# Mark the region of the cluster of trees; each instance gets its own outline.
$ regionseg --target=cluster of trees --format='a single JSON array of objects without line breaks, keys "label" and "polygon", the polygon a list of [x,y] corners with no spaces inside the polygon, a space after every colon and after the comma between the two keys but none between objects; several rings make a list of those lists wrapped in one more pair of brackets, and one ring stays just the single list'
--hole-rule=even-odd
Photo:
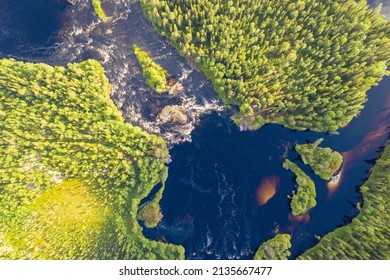
[{"label": "cluster of trees", "polygon": [[300,130],[309,129],[318,131],[335,130],[349,122],[361,110],[366,99],[366,91],[378,83],[386,73],[390,58],[390,24],[379,13],[379,8],[375,10],[370,9],[365,1],[341,0],[281,0],[277,1],[255,0],[244,1],[212,0],[207,1],[199,0],[186,1],[180,0],[141,0],[145,13],[157,29],[185,56],[195,61],[211,81],[225,104],[239,105],[239,111],[234,118],[236,123],[254,130],[266,123],[280,123],[287,127]]},{"label": "cluster of trees", "polygon": [[[110,86],[101,65],[96,61],[90,60],[77,64],[70,64],[66,67],[52,67],[48,65],[17,62],[11,59],[2,59],[0,63],[0,151],[2,158],[0,166],[0,258],[13,259],[40,259],[44,258],[69,259],[179,259],[184,257],[184,249],[178,246],[148,240],[143,235],[137,217],[140,202],[156,184],[166,180],[167,170],[165,163],[170,158],[163,138],[145,133],[139,128],[126,123],[110,98]],[[74,184],[68,188],[58,186],[61,181],[65,183],[76,179],[91,196],[79,201],[79,206],[84,209],[83,203],[100,213],[101,233],[93,238],[89,235],[80,234],[81,241],[73,243],[64,239],[72,235],[59,233],[68,231],[67,224],[53,222],[52,217],[60,214],[61,199],[53,200],[54,205],[50,205],[50,190],[58,188],[70,194],[77,192],[78,185]],[[44,246],[53,246],[51,255],[46,255],[47,249],[35,245],[41,241]],[[39,210],[41,204],[53,211],[50,215]],[[40,225],[50,225],[57,230],[39,230]],[[34,243],[22,237],[30,234],[36,235]],[[61,198],[66,200],[67,195],[62,194]]]},{"label": "cluster of trees", "polygon": [[168,91],[169,87],[167,83],[167,79],[166,72],[161,66],[153,61],[149,54],[141,49],[136,45],[134,45],[134,52],[142,68],[143,72],[143,76],[149,86],[157,92],[161,94]]},{"label": "cluster of trees", "polygon": [[138,218],[142,221],[143,221],[145,226],[149,228],[153,228],[156,227],[161,220],[163,216],[161,212],[159,203],[162,197],[163,193],[165,187],[163,185],[160,189],[153,198],[153,199],[147,202],[140,206],[140,208]]},{"label": "cluster of trees", "polygon": [[275,237],[266,241],[260,246],[255,254],[254,259],[257,260],[287,260],[291,254],[290,249],[292,245],[290,239],[291,241],[291,236],[288,234],[277,234]]},{"label": "cluster of trees", "polygon": [[388,144],[381,157],[377,161],[368,179],[361,188],[361,192],[363,196],[364,202],[363,208],[357,217],[353,219],[351,224],[340,228],[324,236],[318,244],[301,255],[298,259],[382,259],[386,260],[390,259],[390,209],[389,205],[390,197],[390,193],[389,189],[390,183],[390,145]]},{"label": "cluster of trees", "polygon": [[92,4],[95,12],[98,17],[99,17],[102,22],[107,22],[107,18],[104,11],[101,6],[101,1],[99,0],[92,0]]},{"label": "cluster of trees", "polygon": [[309,209],[313,208],[316,204],[316,192],[315,185],[311,178],[304,173],[296,164],[292,162],[288,159],[286,159],[283,164],[283,167],[288,170],[291,170],[296,176],[296,181],[298,188],[296,192],[292,196],[290,205],[292,210],[292,214],[295,216],[301,215],[306,213]]},{"label": "cluster of trees", "polygon": [[303,162],[311,167],[315,173],[325,180],[329,180],[332,176],[340,167],[342,163],[343,159],[341,154],[337,152],[333,151],[329,148],[322,148],[317,146],[324,140],[321,138],[314,143],[310,144],[306,144],[296,145],[295,149],[301,156]]}]

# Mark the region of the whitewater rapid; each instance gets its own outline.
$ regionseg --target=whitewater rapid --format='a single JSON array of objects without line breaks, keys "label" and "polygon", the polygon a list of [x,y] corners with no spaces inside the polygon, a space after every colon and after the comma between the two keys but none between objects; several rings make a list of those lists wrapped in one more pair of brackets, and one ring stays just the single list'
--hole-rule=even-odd
[{"label": "whitewater rapid", "polygon": [[[112,87],[112,99],[123,114],[126,121],[139,126],[151,133],[162,136],[169,146],[192,140],[190,135],[201,117],[214,111],[222,111],[224,107],[211,85],[202,73],[192,69],[188,62],[156,32],[145,16],[138,1],[103,1],[103,8],[110,20],[106,23],[101,22],[94,13],[90,0],[73,0],[65,13],[59,41],[51,52],[47,59],[47,63],[64,65],[70,62],[78,62],[90,58],[95,59],[102,63]],[[165,69],[183,85],[183,89],[174,95],[165,94],[159,95],[147,86],[142,76],[142,71],[133,52],[133,43],[137,45],[149,53],[155,61]],[[157,121],[157,117],[163,108],[168,105],[176,105],[181,106],[188,120],[186,124],[170,123],[163,124]]]}]

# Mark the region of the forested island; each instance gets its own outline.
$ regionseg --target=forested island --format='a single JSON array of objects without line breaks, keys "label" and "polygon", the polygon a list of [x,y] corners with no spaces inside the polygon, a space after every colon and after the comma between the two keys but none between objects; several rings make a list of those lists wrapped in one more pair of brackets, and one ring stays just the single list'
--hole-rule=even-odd
[{"label": "forested island", "polygon": [[381,156],[376,162],[368,180],[364,183],[360,190],[363,196],[364,202],[363,208],[357,217],[353,219],[351,224],[342,227],[324,236],[318,244],[301,255],[298,259],[311,259],[315,260],[322,259],[359,259],[386,260],[390,259],[390,209],[389,205],[390,197],[390,145],[388,144]]},{"label": "forested island", "polygon": [[314,182],[294,163],[287,159],[283,162],[283,167],[288,170],[290,170],[295,174],[296,178],[296,182],[298,186],[297,190],[293,193],[290,204],[292,211],[292,215],[296,216],[304,214],[309,210],[315,206],[316,206],[316,201],[315,199],[316,195],[316,191]]},{"label": "forested island", "polygon": [[148,134],[126,122],[110,98],[110,87],[102,67],[97,61],[88,60],[78,64],[70,64],[66,67],[18,62],[11,59],[2,59],[0,63],[0,150],[2,157],[0,165],[0,259],[181,259],[185,256],[183,247],[149,240],[144,237],[137,219],[140,202],[157,183],[166,181],[167,169],[165,164],[169,158],[168,150],[160,137]]},{"label": "forested island", "polygon": [[153,61],[149,54],[141,49],[137,45],[133,45],[134,52],[139,62],[143,72],[143,76],[147,84],[153,89],[160,94],[168,91],[169,89],[167,84],[166,71],[159,65]]},{"label": "forested island", "polygon": [[182,54],[195,62],[212,82],[221,99],[227,104],[239,106],[239,110],[233,118],[237,124],[250,129],[256,129],[267,123],[279,123],[289,128],[301,130],[308,129],[319,131],[335,130],[347,124],[361,110],[366,99],[366,91],[378,83],[387,72],[390,55],[390,24],[379,13],[379,9],[375,10],[370,9],[365,1],[307,0],[268,1],[262,0],[238,1],[222,1],[142,0],[143,9],[158,31],[168,39]]},{"label": "forested island", "polygon": [[302,161],[313,169],[314,173],[320,176],[322,179],[327,180],[331,179],[332,176],[341,166],[343,159],[341,154],[337,152],[333,151],[329,148],[322,148],[317,146],[323,141],[322,137],[315,142],[311,144],[306,144],[296,145],[295,149],[300,156],[301,154]]}]

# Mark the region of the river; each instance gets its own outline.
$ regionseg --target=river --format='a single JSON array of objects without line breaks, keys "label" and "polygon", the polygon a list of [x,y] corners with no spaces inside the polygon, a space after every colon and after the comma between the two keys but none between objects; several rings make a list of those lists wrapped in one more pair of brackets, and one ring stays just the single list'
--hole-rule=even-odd
[{"label": "river", "polygon": [[[0,3],[0,57],[12,57],[23,60],[59,65],[91,58],[101,61],[113,88],[113,99],[127,121],[140,126],[150,132],[161,135],[168,142],[173,161],[169,166],[169,175],[161,205],[164,218],[156,229],[143,229],[146,237],[184,245],[187,259],[251,259],[258,246],[277,232],[292,234],[292,259],[319,242],[317,238],[349,222],[359,213],[355,206],[361,199],[358,189],[366,179],[375,159],[389,137],[390,77],[385,78],[377,87],[370,90],[365,108],[349,125],[339,130],[340,135],[328,135],[324,133],[291,131],[279,125],[268,125],[255,132],[241,131],[230,121],[229,113],[220,102],[211,86],[202,73],[196,70],[157,34],[145,17],[137,1],[103,1],[103,8],[111,19],[109,23],[103,24],[97,19],[88,0],[75,1],[73,5],[60,0],[29,0],[17,1],[6,0]],[[303,165],[293,148],[296,143],[312,142],[321,137],[325,139],[321,146],[326,146],[343,153],[345,160],[339,184],[331,187]],[[134,43],[151,53],[155,60],[183,84],[184,90],[173,96],[158,95],[146,86],[132,49]],[[293,174],[280,166],[286,156],[294,161],[315,181],[317,189],[317,206],[307,215],[297,218],[290,216],[288,198],[295,186]],[[163,107],[172,104],[184,107],[189,120],[187,124],[163,124],[156,122],[156,117]]]}]

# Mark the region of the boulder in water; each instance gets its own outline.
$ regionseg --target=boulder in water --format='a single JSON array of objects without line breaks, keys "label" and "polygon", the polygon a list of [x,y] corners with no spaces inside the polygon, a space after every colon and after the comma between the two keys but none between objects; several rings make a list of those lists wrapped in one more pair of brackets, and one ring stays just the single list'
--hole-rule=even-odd
[{"label": "boulder in water", "polygon": [[188,119],[188,117],[183,113],[184,109],[183,107],[176,105],[171,105],[164,107],[160,114],[159,113],[158,119],[160,122],[164,124],[169,122],[183,124],[187,123]]}]

